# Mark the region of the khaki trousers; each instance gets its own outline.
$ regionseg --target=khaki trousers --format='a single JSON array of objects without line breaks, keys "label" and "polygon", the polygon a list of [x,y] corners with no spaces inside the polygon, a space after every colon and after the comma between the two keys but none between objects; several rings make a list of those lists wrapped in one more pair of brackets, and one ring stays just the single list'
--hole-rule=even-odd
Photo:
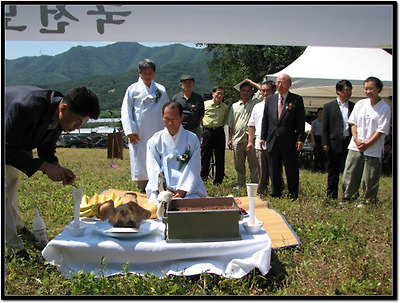
[{"label": "khaki trousers", "polygon": [[249,154],[246,149],[247,145],[247,139],[246,142],[233,145],[235,169],[237,173],[237,185],[244,186],[246,182],[246,169],[245,165],[246,157],[249,165],[250,174],[250,178],[252,183],[258,183],[258,162],[256,156],[255,149]]},{"label": "khaki trousers", "polygon": [[5,232],[6,240],[6,247],[10,250],[9,253],[20,250],[24,248],[22,240],[19,237],[16,230],[24,227],[19,210],[18,209],[17,193],[19,182],[19,177],[20,171],[12,166],[6,164],[6,198],[5,205],[6,227],[6,234]]},{"label": "khaki trousers", "polygon": [[362,188],[364,192],[363,198],[372,203],[376,203],[379,186],[379,181],[381,173],[381,158],[365,156],[362,152],[351,150],[349,150],[347,155],[343,177],[343,199],[352,199],[358,191],[362,181]]}]

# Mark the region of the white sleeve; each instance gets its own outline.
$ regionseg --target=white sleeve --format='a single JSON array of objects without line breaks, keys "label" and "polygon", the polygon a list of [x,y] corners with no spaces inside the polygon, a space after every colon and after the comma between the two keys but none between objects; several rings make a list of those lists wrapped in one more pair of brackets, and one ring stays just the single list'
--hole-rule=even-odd
[{"label": "white sleeve", "polygon": [[136,121],[134,117],[134,101],[132,97],[134,84],[127,88],[122,104],[121,109],[121,121],[125,135],[127,136],[131,134],[137,134],[138,132],[138,127]]}]

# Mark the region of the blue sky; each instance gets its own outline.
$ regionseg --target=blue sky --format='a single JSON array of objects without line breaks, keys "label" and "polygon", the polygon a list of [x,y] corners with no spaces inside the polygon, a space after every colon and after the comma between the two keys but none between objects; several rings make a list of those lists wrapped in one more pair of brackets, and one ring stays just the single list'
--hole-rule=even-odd
[{"label": "blue sky", "polygon": [[[32,56],[49,55],[53,56],[67,51],[71,48],[79,45],[86,46],[90,46],[101,47],[115,42],[105,42],[65,41],[9,41],[5,41],[5,59],[14,59],[26,56]],[[140,42],[140,44],[150,47],[159,46],[164,46],[173,43],[159,43],[155,42],[145,43]],[[195,47],[195,43],[180,43],[189,47]]]}]

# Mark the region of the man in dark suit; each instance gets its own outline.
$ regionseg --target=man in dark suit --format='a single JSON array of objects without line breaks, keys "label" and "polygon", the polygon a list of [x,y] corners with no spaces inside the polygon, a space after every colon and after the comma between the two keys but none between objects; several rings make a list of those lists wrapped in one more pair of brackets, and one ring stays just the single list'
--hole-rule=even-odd
[{"label": "man in dark suit", "polygon": [[336,85],[336,89],[337,99],[325,104],[322,113],[322,145],[324,150],[327,154],[328,162],[327,198],[337,199],[338,195],[338,188],[339,176],[343,171],[348,149],[347,148],[350,142],[351,136],[351,131],[347,122],[348,118],[353,110],[354,106],[353,102],[348,101],[352,93],[352,84],[347,80],[341,80]]},{"label": "man in dark suit", "polygon": [[[60,164],[56,155],[56,143],[62,131],[69,132],[80,128],[83,123],[87,122],[90,118],[97,119],[100,113],[100,107],[98,98],[94,92],[85,86],[79,86],[72,89],[64,96],[59,92],[31,86],[10,86],[5,88],[5,175],[6,179],[5,186],[6,197],[4,206],[5,212],[5,241],[8,255],[14,255],[21,258],[30,259],[30,254],[25,250],[22,239],[17,235],[26,236],[28,240],[34,241],[35,236],[24,225],[18,207],[18,201],[17,197],[20,174],[21,170],[29,178],[38,171],[43,172],[51,181],[62,181],[64,185],[73,184],[76,176],[72,171]],[[31,151],[37,149],[35,157]]]},{"label": "man in dark suit", "polygon": [[299,186],[299,151],[303,149],[304,141],[305,116],[304,105],[302,97],[296,94],[289,92],[292,82],[290,76],[286,74],[282,74],[277,77],[276,85],[278,93],[267,97],[263,118],[260,145],[262,146],[266,141],[267,149],[269,156],[269,164],[271,180],[271,197],[281,197],[283,188],[282,171],[282,161],[285,167],[290,198],[297,199]]}]

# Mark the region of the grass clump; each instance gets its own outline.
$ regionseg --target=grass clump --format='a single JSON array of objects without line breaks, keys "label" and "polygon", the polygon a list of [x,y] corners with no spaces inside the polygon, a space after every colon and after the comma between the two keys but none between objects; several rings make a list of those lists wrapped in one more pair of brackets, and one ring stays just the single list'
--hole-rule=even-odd
[{"label": "grass clump", "polygon": [[[161,279],[151,274],[142,276],[127,273],[110,277],[97,277],[81,272],[68,279],[59,273],[55,267],[42,261],[27,261],[12,259],[5,262],[4,295],[8,297],[17,296],[185,296],[323,296],[393,296],[393,213],[392,176],[381,176],[378,205],[367,205],[362,208],[355,207],[361,200],[345,206],[339,206],[337,201],[325,201],[326,175],[301,169],[299,199],[295,201],[288,199],[271,199],[266,196],[262,196],[272,207],[283,214],[302,242],[299,247],[272,250],[271,269],[264,277],[256,268],[241,279],[230,279],[207,273],[188,277],[166,276]],[[129,158],[127,150],[124,159],[107,159],[107,151],[99,149],[58,149],[57,155],[63,165],[73,170],[78,176],[75,184],[85,188],[85,194],[92,195],[110,188],[139,191],[135,183],[131,181]],[[73,217],[73,201],[70,186],[64,187],[59,183],[53,183],[39,172],[30,178],[22,174],[18,193],[20,209],[24,223],[30,229],[33,219],[34,208],[37,208],[46,223],[49,239],[56,237]],[[209,178],[205,183],[210,196],[221,197],[232,194],[237,197],[248,195],[245,188],[233,191],[236,181],[232,151],[227,150],[226,154],[225,179],[222,185],[216,187]],[[34,249],[31,244],[26,243],[25,247],[33,257],[40,258],[40,252]],[[111,168],[111,162],[118,164],[118,168]],[[100,262],[99,267],[107,265]]]}]

